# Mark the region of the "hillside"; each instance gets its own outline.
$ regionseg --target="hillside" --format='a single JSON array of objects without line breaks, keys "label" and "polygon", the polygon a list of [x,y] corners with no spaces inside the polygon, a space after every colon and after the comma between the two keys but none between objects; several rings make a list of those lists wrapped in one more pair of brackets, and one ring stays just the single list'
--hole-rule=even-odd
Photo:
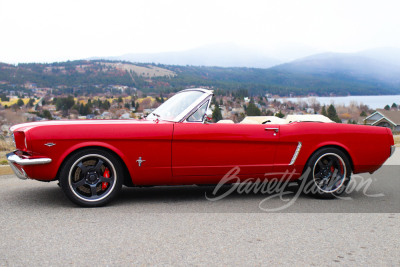
[{"label": "hillside", "polygon": [[55,88],[61,92],[66,91],[89,93],[103,93],[108,86],[115,85],[134,87],[145,92],[175,91],[192,86],[200,87],[204,86],[227,91],[246,90],[252,95],[269,93],[282,96],[299,95],[357,95],[400,94],[400,69],[390,65],[362,57],[349,57],[333,54],[320,54],[267,69],[255,68],[235,68],[145,64],[116,61],[96,60],[86,60],[41,64],[34,63],[14,65],[0,64],[0,90],[4,92],[11,90],[29,90],[28,83],[40,88]]}]

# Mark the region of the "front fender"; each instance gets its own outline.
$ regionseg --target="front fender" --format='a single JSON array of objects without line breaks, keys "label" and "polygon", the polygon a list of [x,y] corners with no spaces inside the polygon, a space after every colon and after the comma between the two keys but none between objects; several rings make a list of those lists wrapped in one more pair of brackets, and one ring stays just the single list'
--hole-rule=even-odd
[{"label": "front fender", "polygon": [[[58,170],[61,168],[62,164],[67,158],[69,156],[75,152],[75,151],[86,148],[93,147],[104,148],[113,152],[123,161],[123,163],[127,168],[132,178],[133,170],[129,167],[132,165],[128,163],[128,159],[126,156],[121,150],[114,146],[110,144],[105,142],[93,141],[88,141],[86,142],[80,142],[70,147],[62,153],[60,157],[58,159],[56,165]],[[58,172],[54,175],[54,179],[58,178],[56,177]]]}]

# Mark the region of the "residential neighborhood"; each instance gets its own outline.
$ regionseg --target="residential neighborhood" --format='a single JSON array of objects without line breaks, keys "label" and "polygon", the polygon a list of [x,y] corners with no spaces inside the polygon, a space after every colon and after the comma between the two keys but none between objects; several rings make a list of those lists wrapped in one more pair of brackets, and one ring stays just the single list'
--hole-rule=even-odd
[{"label": "residential neighborhood", "polygon": [[[55,95],[52,88],[38,88],[34,83],[28,83],[24,86],[30,93],[22,93],[11,91],[7,95],[4,91],[1,95],[0,110],[0,120],[3,133],[7,133],[10,126],[17,123],[33,121],[71,119],[142,119],[175,93],[162,94],[150,93],[146,94],[136,88],[119,85],[108,86],[107,93],[95,94],[81,96],[74,94]],[[400,111],[394,102],[391,108],[372,110],[367,105],[353,103],[348,106],[340,105],[321,106],[315,99],[311,98],[307,101],[300,101],[294,102],[277,100],[280,97],[267,94],[263,96],[257,96],[251,97],[245,94],[230,94],[217,91],[210,106],[214,112],[217,108],[221,114],[222,118],[214,118],[215,121],[222,119],[231,120],[236,123],[240,122],[247,116],[274,116],[285,119],[289,116],[320,114],[337,122],[359,124],[374,125],[388,127],[394,132],[399,132],[399,124]]]}]

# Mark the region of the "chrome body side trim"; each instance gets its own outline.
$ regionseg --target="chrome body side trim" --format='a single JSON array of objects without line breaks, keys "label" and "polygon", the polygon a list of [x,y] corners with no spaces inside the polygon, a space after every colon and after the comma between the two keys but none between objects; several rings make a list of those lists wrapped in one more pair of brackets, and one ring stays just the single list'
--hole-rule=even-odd
[{"label": "chrome body side trim", "polygon": [[295,162],[298,156],[302,146],[302,143],[300,142],[299,141],[296,149],[290,162],[289,165],[293,165]]}]

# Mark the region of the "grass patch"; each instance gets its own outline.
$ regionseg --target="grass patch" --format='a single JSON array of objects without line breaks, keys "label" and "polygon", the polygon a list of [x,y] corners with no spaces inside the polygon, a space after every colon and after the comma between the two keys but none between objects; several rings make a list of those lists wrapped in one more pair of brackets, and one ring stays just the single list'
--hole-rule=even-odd
[{"label": "grass patch", "polygon": [[0,165],[8,165],[7,159],[6,158],[6,154],[14,150],[15,150],[15,148],[14,146],[11,138],[5,138],[2,136],[0,136]]},{"label": "grass patch", "polygon": [[0,166],[0,176],[3,175],[7,175],[14,174],[14,173],[11,168],[12,167],[8,166],[2,165],[4,166]]},{"label": "grass patch", "polygon": [[398,146],[400,146],[400,135],[396,135],[392,136],[394,137],[394,143]]},{"label": "grass patch", "polygon": [[13,151],[15,149],[11,138],[5,138],[2,136],[0,136],[0,151]]},{"label": "grass patch", "polygon": [[0,166],[3,165],[8,165],[8,162],[6,158],[6,154],[12,151],[13,150],[8,150],[10,151],[0,151]]}]

